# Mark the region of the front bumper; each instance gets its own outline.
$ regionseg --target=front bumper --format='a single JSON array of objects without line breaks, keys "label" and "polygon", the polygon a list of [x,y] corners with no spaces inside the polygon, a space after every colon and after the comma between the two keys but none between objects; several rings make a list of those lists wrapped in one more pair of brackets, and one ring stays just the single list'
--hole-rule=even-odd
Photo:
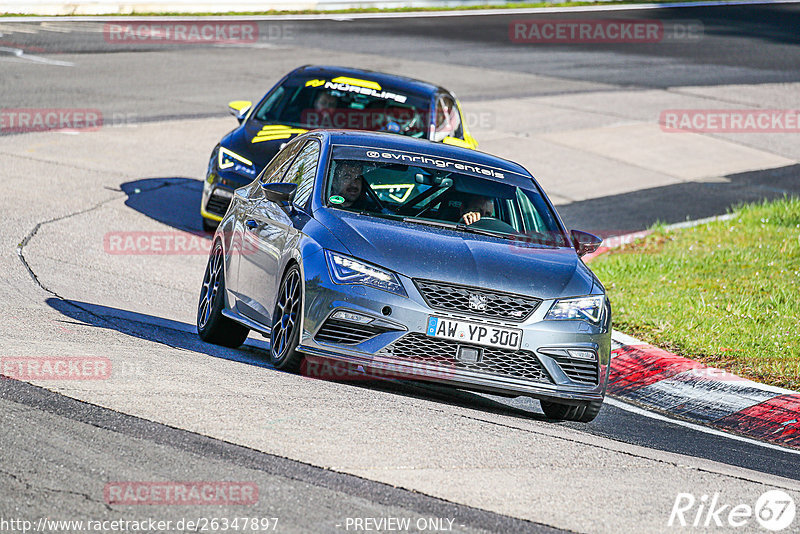
[{"label": "front bumper", "polygon": [[217,172],[209,172],[204,183],[201,200],[201,215],[206,219],[218,222],[222,220],[232,202],[234,190],[251,182],[245,177],[240,177],[231,173],[226,173],[222,176]]},{"label": "front bumper", "polygon": [[[523,395],[558,402],[601,401],[605,396],[610,360],[610,310],[606,309],[602,324],[597,326],[581,321],[545,321],[544,317],[552,304],[553,300],[544,300],[526,320],[521,322],[503,321],[430,308],[411,279],[399,276],[409,296],[402,296],[365,286],[335,284],[331,280],[324,261],[304,265],[305,303],[302,333],[298,350],[307,354],[363,367],[379,376],[389,376],[440,383],[464,389],[514,396]],[[425,337],[430,316],[456,319],[522,330],[522,344],[518,351],[482,347],[480,361],[459,361],[459,347],[478,347],[467,343]],[[348,311],[374,318],[368,329],[355,323],[348,325],[332,318],[335,311]],[[568,349],[595,352],[596,361],[572,360]]]},{"label": "front bumper", "polygon": [[206,182],[207,186],[204,187],[201,203],[201,215],[207,219],[218,222],[222,220],[232,200],[233,190],[221,185],[210,185]]}]

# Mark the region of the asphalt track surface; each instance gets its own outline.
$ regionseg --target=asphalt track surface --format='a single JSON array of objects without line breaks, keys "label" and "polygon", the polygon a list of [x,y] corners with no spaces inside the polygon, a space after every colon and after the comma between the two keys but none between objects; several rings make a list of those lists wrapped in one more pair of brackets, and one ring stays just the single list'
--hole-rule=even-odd
[{"label": "asphalt track surface", "polygon": [[[438,18],[262,22],[260,43],[239,46],[121,45],[104,41],[101,23],[76,22],[32,23],[0,21],[0,47],[25,53],[0,55],[2,108],[90,108],[102,110],[108,127],[91,134],[44,133],[0,136],[5,190],[0,206],[10,219],[3,229],[3,306],[9,312],[0,335],[4,356],[70,354],[108,355],[123,373],[109,384],[0,383],[0,451],[0,516],[29,518],[121,518],[237,515],[237,509],[109,506],[102,499],[102,486],[110,480],[246,480],[258,482],[261,498],[247,515],[279,517],[282,531],[343,531],[347,517],[453,518],[456,531],[664,531],[676,492],[720,492],[732,501],[752,502],[767,488],[799,489],[799,455],[695,430],[608,404],[591,425],[548,423],[535,404],[403,383],[345,384],[303,380],[270,369],[257,339],[239,351],[202,344],[190,330],[204,256],[112,257],[99,246],[106,230],[200,230],[196,207],[207,153],[231,124],[223,105],[234,98],[256,99],[287,70],[304,63],[346,64],[408,74],[451,87],[477,116],[474,132],[484,149],[522,161],[543,181],[569,225],[609,232],[720,214],[740,202],[800,193],[798,135],[723,134],[710,136],[713,149],[747,152],[751,159],[726,173],[696,157],[701,179],[663,179],[667,173],[621,161],[614,176],[599,174],[592,180],[560,180],[558,170],[567,167],[584,177],[601,164],[594,154],[571,157],[561,150],[576,143],[559,131],[565,123],[588,137],[699,99],[712,107],[798,108],[800,6],[784,5],[615,12],[613,18],[657,19],[673,25],[701,22],[703,40],[635,45],[521,45],[508,42],[510,21],[544,16],[499,15]],[[584,12],[552,18],[612,18]]]}]

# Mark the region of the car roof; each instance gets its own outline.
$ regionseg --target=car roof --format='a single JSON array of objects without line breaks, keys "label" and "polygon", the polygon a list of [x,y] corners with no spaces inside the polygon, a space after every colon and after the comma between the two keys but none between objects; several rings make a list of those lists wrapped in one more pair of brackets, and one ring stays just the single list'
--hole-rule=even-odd
[{"label": "car roof", "polygon": [[426,82],[403,76],[362,69],[334,66],[307,65],[298,68],[289,73],[288,78],[299,76],[307,77],[332,78],[341,76],[357,78],[364,78],[390,87],[408,92],[429,96],[438,91],[450,92],[439,86]]},{"label": "car roof", "polygon": [[330,144],[342,146],[361,146],[370,148],[394,150],[466,162],[502,170],[530,183],[533,178],[525,168],[518,164],[505,159],[475,150],[422,139],[418,139],[385,132],[372,132],[356,130],[314,130],[313,132],[320,134],[329,139]]}]

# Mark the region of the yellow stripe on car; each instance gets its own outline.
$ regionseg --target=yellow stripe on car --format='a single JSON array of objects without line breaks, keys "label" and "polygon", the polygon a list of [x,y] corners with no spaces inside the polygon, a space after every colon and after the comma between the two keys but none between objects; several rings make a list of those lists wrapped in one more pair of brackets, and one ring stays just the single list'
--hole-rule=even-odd
[{"label": "yellow stripe on car", "polygon": [[272,124],[270,125],[266,125],[262,127],[262,132],[270,130],[280,130],[293,128],[291,126],[278,124]]},{"label": "yellow stripe on car", "polygon": [[379,91],[382,89],[380,85],[373,81],[371,81],[341,76],[331,80],[331,82],[336,83],[340,83],[345,84],[372,89]]},{"label": "yellow stripe on car", "polygon": [[254,143],[290,138],[293,134],[299,134],[307,132],[308,130],[299,128],[295,128],[285,125],[265,125],[260,132],[255,135],[251,142]]}]

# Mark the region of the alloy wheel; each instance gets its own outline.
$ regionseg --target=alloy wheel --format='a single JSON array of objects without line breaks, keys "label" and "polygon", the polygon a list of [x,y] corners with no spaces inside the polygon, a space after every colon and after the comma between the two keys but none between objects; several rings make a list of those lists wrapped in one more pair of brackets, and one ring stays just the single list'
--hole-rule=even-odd
[{"label": "alloy wheel", "polygon": [[200,329],[204,328],[208,322],[213,310],[214,301],[217,297],[220,284],[220,279],[222,272],[222,268],[223,256],[221,247],[217,245],[212,256],[209,260],[204,277],[198,309],[198,325]]},{"label": "alloy wheel", "polygon": [[271,349],[274,361],[280,361],[287,357],[293,336],[298,325],[301,298],[300,291],[300,278],[299,271],[293,270],[288,273],[282,284],[273,320],[271,343]]}]

